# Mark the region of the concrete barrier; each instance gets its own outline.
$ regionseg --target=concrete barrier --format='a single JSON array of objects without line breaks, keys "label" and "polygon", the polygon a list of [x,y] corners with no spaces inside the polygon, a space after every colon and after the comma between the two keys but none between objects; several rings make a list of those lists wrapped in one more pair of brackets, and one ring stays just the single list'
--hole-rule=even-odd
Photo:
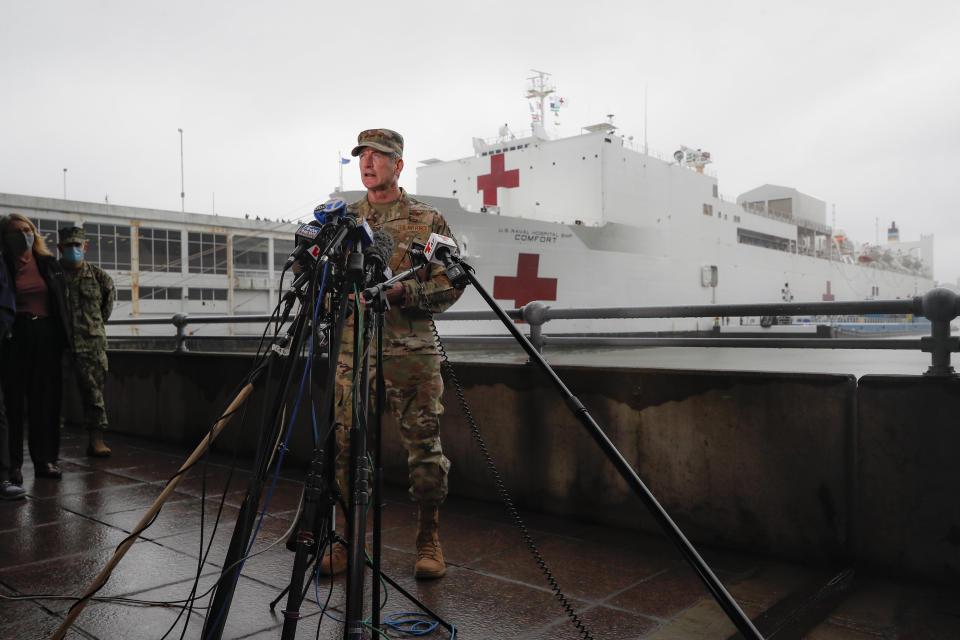
[{"label": "concrete barrier", "polygon": [[960,574],[960,476],[960,379],[898,376],[865,376],[859,381],[855,502],[854,551],[859,558],[885,570],[918,574],[955,585]]},{"label": "concrete barrier", "polygon": [[[928,576],[960,578],[960,508],[950,495],[960,478],[950,463],[959,438],[949,416],[957,416],[956,381],[938,381],[917,377],[867,377],[858,384],[852,376],[832,375],[674,371],[559,366],[558,373],[688,537],[695,542],[818,562],[860,560],[875,566]],[[530,365],[457,363],[454,369],[483,438],[510,493],[522,508],[643,530],[657,530],[652,518],[547,381]],[[114,430],[190,445],[196,444],[233,396],[253,360],[248,356],[192,353],[182,354],[112,351],[107,393],[109,414]],[[450,484],[452,493],[498,501],[492,479],[448,378],[442,427],[443,448],[453,462]],[[255,451],[265,401],[276,394],[275,379],[267,389],[261,387],[217,444],[218,450]],[[312,428],[307,407],[301,405],[290,443],[287,474],[297,478],[312,453]],[[406,484],[406,460],[391,416],[385,423],[385,470],[388,483]],[[913,411],[924,406],[922,420]],[[322,388],[322,374],[313,381]]]}]

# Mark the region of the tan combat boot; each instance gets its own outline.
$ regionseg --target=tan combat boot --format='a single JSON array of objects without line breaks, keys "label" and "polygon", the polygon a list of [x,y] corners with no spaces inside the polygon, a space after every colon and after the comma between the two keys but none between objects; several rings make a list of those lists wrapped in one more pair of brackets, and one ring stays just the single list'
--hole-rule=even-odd
[{"label": "tan combat boot", "polygon": [[336,542],[333,546],[332,551],[328,549],[322,557],[318,570],[319,575],[336,575],[346,571],[348,563],[348,549],[342,544]]},{"label": "tan combat boot", "polygon": [[414,568],[415,579],[433,579],[442,577],[445,573],[446,568],[438,535],[438,506],[419,506],[419,520],[416,541],[417,554],[418,558]]},{"label": "tan combat boot", "polygon": [[89,442],[86,453],[87,457],[109,457],[112,453],[110,448],[103,441],[103,429],[91,429],[89,432]]}]

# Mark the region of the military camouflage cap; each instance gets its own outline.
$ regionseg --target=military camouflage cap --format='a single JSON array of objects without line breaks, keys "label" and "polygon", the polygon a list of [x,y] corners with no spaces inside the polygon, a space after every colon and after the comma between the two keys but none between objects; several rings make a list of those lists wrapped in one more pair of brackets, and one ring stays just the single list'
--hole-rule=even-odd
[{"label": "military camouflage cap", "polygon": [[84,231],[81,227],[75,226],[70,227],[63,227],[58,229],[58,241],[60,244],[75,243],[85,243],[85,236]]},{"label": "military camouflage cap", "polygon": [[358,145],[354,147],[351,153],[352,156],[358,156],[364,147],[370,147],[377,150],[388,153],[395,153],[402,157],[404,144],[403,137],[397,132],[387,129],[369,129],[361,132],[358,136]]}]

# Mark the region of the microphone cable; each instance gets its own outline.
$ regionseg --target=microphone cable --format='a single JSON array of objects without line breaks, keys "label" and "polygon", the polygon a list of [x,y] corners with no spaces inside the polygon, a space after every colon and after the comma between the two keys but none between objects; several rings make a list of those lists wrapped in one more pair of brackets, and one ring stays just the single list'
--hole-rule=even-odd
[{"label": "microphone cable", "polygon": [[527,547],[565,613],[569,616],[573,624],[584,640],[593,640],[593,636],[576,613],[568,599],[562,591],[558,582],[544,559],[512,499],[506,486],[481,435],[479,426],[470,409],[465,397],[462,386],[450,362],[434,320],[432,310],[426,310],[441,359],[441,366],[455,386],[457,398],[465,418],[470,426],[471,432],[478,445],[486,465],[493,479],[497,493],[512,519],[514,524],[519,530]]}]

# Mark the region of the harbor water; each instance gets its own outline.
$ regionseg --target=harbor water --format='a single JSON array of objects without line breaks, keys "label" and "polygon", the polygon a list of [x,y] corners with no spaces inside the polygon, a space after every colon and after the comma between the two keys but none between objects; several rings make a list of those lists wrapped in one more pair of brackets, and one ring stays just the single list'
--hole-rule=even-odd
[{"label": "harbor water", "polygon": [[[553,366],[613,367],[707,371],[711,370],[726,371],[850,374],[855,376],[892,374],[901,375],[922,375],[930,365],[930,354],[916,350],[767,348],[699,347],[548,347],[543,352],[545,359]],[[519,345],[480,349],[451,346],[446,348],[451,361],[504,363],[509,362],[523,363],[529,358]]]}]

